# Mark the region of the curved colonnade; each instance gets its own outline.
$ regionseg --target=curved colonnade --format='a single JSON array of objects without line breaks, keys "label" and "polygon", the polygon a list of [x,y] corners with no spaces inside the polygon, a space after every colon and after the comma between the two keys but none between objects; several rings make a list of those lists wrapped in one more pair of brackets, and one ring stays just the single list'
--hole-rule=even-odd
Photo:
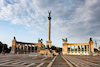
[{"label": "curved colonnade", "polygon": [[42,44],[43,46],[42,42],[34,43],[29,43],[16,41],[15,37],[12,42],[12,46],[11,53],[24,53],[35,52],[39,52],[41,48]]},{"label": "curved colonnade", "polygon": [[86,43],[71,43],[63,42],[63,54],[72,55],[90,55],[94,53],[94,49],[93,42],[90,38],[90,41]]}]

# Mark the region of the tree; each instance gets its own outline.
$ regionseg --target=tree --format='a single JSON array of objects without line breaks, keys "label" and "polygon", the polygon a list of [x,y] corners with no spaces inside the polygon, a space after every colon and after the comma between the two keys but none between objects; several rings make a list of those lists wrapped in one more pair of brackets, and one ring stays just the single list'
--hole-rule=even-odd
[{"label": "tree", "polygon": [[8,53],[12,50],[9,50],[7,44],[2,44],[4,43],[0,42],[0,53],[3,51],[7,53]]},{"label": "tree", "polygon": [[56,48],[56,52],[60,53],[61,51],[61,49],[60,48]]},{"label": "tree", "polygon": [[2,45],[2,42],[0,42],[0,45]]},{"label": "tree", "polygon": [[12,47],[9,47],[7,53],[10,53]]},{"label": "tree", "polygon": [[45,45],[42,45],[41,47],[43,50],[46,49]]},{"label": "tree", "polygon": [[53,50],[56,50],[56,47],[55,46],[51,46],[52,51]]}]

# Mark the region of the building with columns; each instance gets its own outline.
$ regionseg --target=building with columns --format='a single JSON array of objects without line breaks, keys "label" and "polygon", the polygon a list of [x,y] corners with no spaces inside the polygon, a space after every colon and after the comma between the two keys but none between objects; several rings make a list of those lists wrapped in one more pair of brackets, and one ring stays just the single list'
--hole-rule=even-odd
[{"label": "building with columns", "polygon": [[51,30],[51,15],[50,17],[51,12],[52,11],[48,12],[49,13],[48,22],[48,40],[46,41],[46,45],[50,46],[48,47],[51,48],[51,45],[52,41],[50,40]]},{"label": "building with columns", "polygon": [[62,50],[63,55],[67,55],[65,54],[70,55],[92,55],[94,52],[94,48],[92,38],[90,38],[89,42],[85,43],[67,43],[67,41],[65,42],[63,42],[63,52]]},{"label": "building with columns", "polygon": [[31,43],[21,42],[17,41],[15,37],[14,38],[12,42],[12,46],[11,53],[24,53],[28,52],[26,53],[33,52],[39,52],[41,48],[42,44],[43,45],[41,41],[42,40],[38,40],[38,43]]}]

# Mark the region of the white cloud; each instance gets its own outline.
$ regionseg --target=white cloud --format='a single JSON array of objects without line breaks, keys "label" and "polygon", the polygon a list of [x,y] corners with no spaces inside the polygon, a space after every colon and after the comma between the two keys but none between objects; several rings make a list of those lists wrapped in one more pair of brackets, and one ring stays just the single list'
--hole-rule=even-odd
[{"label": "white cloud", "polygon": [[100,22],[99,18],[100,12],[100,0],[66,0],[68,1],[62,0],[63,1],[59,0],[56,1],[52,0],[34,0],[12,0],[0,0],[0,19],[3,20],[7,20],[11,21],[11,23],[15,24],[19,24],[26,25],[28,27],[33,27],[38,29],[36,30],[41,30],[45,31],[48,25],[47,26],[48,18],[47,20],[48,14],[47,15],[49,9],[50,10],[52,11],[51,15],[52,17],[51,21],[52,25],[52,35],[56,35],[55,34],[60,38],[68,37],[70,39],[77,41],[81,39],[83,41],[88,40],[90,36],[91,37],[96,37],[100,36],[99,31],[98,31],[100,28]]}]

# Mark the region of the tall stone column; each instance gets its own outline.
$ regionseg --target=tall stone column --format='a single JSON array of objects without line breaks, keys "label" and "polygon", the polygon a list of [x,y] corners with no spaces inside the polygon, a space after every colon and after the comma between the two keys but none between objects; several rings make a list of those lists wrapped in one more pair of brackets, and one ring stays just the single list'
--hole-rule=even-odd
[{"label": "tall stone column", "polygon": [[50,29],[51,25],[50,27],[51,23],[49,17],[48,20],[49,18],[48,23],[48,42],[50,39],[50,31],[51,27]]},{"label": "tall stone column", "polygon": [[51,47],[51,42],[50,37],[51,33],[50,35],[51,31],[51,15],[50,17],[51,12],[49,12],[48,23],[48,40],[46,42],[50,49]]}]

